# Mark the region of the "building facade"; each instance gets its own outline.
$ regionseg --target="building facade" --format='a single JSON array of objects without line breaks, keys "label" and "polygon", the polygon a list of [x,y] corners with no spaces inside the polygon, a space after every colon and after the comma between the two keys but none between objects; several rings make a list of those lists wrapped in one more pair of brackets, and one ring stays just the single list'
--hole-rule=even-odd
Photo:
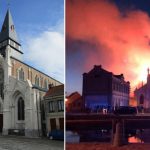
[{"label": "building facade", "polygon": [[40,105],[44,95],[48,89],[48,84],[52,84],[55,86],[60,85],[61,83],[47,75],[25,63],[22,60],[23,53],[21,49],[21,45],[19,42],[18,38],[10,11],[9,9],[6,14],[5,18],[0,34],[0,117],[0,125],[3,135],[6,135],[16,133],[24,135],[30,137],[36,137],[41,135],[41,112]]},{"label": "building facade", "polygon": [[46,131],[47,133],[53,130],[60,129],[60,130],[64,130],[64,85],[58,85],[60,86],[51,87],[51,85],[48,91],[44,97],[45,113],[46,129]]},{"label": "building facade", "polygon": [[150,91],[149,93],[150,89],[150,77],[149,70],[148,68],[147,83],[145,84],[141,84],[143,85],[139,88],[136,88],[134,92],[134,95],[137,102],[137,106],[138,106],[142,107],[146,109],[150,109]]},{"label": "building facade", "polygon": [[82,112],[84,108],[83,98],[82,97],[78,92],[75,92],[71,94],[67,97],[66,98],[66,106],[65,104],[66,108],[66,112],[74,112],[75,113]]},{"label": "building facade", "polygon": [[128,106],[129,104],[129,97],[130,87],[130,83],[125,81],[124,78],[123,74],[117,75],[115,75],[111,72],[109,72],[105,70],[100,66],[95,65],[93,69],[87,73],[84,73],[83,76],[83,96],[85,107],[85,108],[96,109],[105,107],[108,108],[114,108],[120,106]]}]

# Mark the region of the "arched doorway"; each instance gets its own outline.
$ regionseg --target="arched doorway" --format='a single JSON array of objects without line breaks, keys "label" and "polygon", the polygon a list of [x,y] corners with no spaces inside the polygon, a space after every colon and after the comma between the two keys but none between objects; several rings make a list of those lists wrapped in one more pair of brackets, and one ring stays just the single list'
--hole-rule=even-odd
[{"label": "arched doorway", "polygon": [[25,98],[23,94],[23,92],[21,92],[18,90],[16,90],[13,95],[13,99],[11,107],[11,117],[12,127],[10,128],[14,129],[23,130],[25,129],[25,100],[24,100]]},{"label": "arched doorway", "polygon": [[139,104],[142,105],[144,104],[144,95],[142,93],[140,96]]}]

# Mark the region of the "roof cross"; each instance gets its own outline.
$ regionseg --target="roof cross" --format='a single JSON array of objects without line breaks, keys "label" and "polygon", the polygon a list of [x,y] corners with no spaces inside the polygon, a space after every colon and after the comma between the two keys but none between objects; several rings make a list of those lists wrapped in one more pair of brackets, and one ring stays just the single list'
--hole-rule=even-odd
[{"label": "roof cross", "polygon": [[10,6],[10,0],[7,0],[7,5],[9,9]]}]

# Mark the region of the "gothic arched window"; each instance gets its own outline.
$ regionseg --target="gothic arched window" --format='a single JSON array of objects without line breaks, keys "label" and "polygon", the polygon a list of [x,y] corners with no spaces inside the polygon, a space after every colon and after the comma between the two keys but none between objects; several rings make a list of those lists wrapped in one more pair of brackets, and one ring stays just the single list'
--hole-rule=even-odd
[{"label": "gothic arched window", "polygon": [[48,84],[46,79],[45,78],[44,84],[44,88],[47,89],[48,89]]},{"label": "gothic arched window", "polygon": [[18,70],[18,79],[24,81],[24,72],[22,68]]},{"label": "gothic arched window", "polygon": [[38,86],[39,86],[39,78],[36,74],[35,81],[35,85]]},{"label": "gothic arched window", "polygon": [[42,88],[43,85],[43,77],[40,77],[40,84]]},{"label": "gothic arched window", "polygon": [[24,100],[21,98],[19,98],[18,101],[18,120],[24,120],[25,119],[24,110]]}]

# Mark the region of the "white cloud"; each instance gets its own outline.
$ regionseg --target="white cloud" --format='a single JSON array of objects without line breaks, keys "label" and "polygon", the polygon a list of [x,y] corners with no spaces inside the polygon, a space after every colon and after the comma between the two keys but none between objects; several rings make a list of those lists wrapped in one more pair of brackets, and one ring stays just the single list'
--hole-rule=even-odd
[{"label": "white cloud", "polygon": [[53,31],[51,28],[50,30],[44,31],[37,36],[36,37],[32,37],[31,35],[23,39],[27,39],[26,40],[24,47],[24,55],[25,61],[33,66],[38,69],[49,75],[58,80],[62,82],[64,82],[64,36],[62,32]]}]

